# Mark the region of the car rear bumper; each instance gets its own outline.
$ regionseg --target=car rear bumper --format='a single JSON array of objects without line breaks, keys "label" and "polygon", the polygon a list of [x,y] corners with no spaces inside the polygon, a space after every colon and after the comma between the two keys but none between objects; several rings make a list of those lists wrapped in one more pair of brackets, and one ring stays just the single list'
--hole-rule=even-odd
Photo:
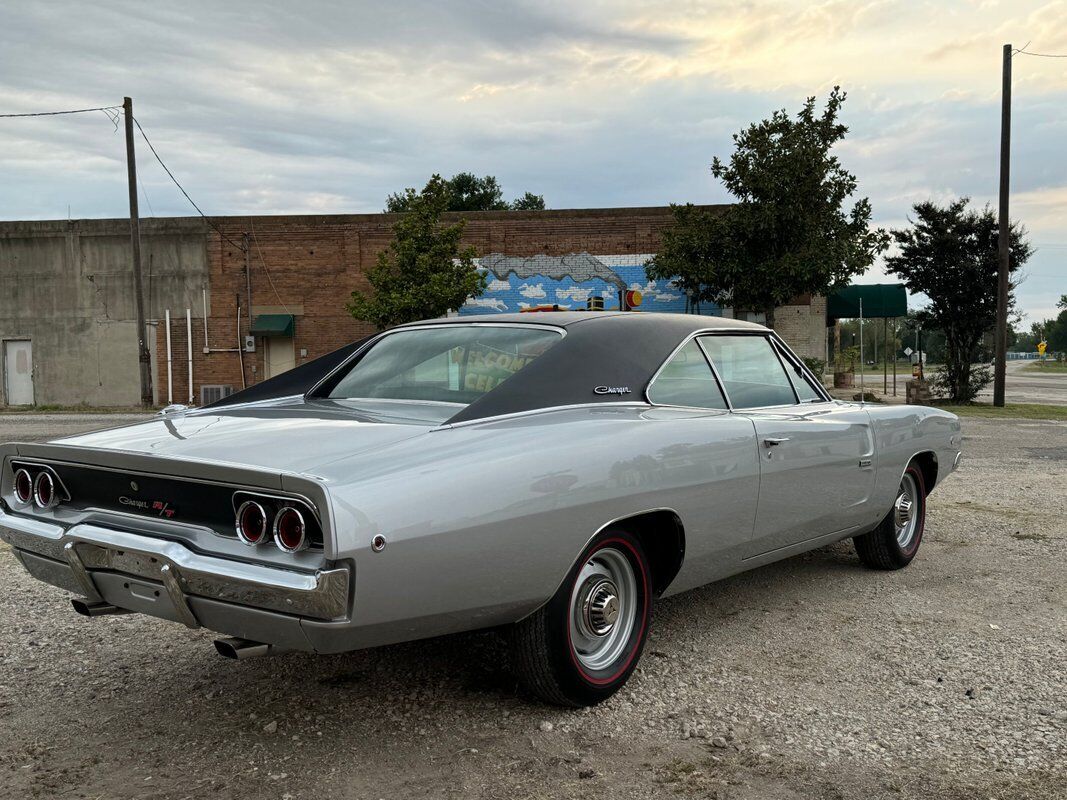
[{"label": "car rear bumper", "polygon": [[[315,620],[343,622],[350,612],[352,573],[346,566],[306,573],[224,559],[195,552],[181,543],[90,524],[80,524],[67,528],[48,522],[0,513],[0,539],[11,545],[23,566],[36,578],[84,596],[89,601],[105,600],[120,607],[173,619],[194,628],[202,626],[221,631],[216,619],[225,617],[225,607],[250,611],[249,619],[291,616]],[[292,623],[299,629],[299,619]]]}]

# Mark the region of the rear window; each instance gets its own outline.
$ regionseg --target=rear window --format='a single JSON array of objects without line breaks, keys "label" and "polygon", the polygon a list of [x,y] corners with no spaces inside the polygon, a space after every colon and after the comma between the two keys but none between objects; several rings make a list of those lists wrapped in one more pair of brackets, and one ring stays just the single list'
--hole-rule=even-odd
[{"label": "rear window", "polygon": [[422,329],[397,331],[384,337],[334,382],[327,396],[333,399],[372,398],[470,404],[528,365],[562,338],[561,332],[553,329],[533,327],[500,327],[477,325],[441,325]]}]

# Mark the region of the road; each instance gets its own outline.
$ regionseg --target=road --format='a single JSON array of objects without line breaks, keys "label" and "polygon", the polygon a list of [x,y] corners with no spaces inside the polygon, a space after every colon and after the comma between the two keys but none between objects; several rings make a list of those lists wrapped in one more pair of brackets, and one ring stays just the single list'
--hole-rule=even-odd
[{"label": "road", "polygon": [[[66,593],[30,579],[6,548],[0,550],[0,797],[125,798],[494,798],[716,798],[720,800],[798,800],[802,798],[1025,798],[1060,800],[1067,795],[1067,599],[1063,584],[1067,555],[1067,422],[964,419],[965,465],[932,494],[926,535],[917,561],[899,573],[863,570],[846,542],[668,599],[657,606],[649,646],[628,688],[595,710],[573,711],[537,705],[516,694],[500,639],[492,633],[468,634],[330,657],[294,654],[244,662],[223,661],[211,648],[212,634],[137,615],[86,619],[72,613]],[[72,431],[87,419],[0,416],[0,441]]]},{"label": "road", "polygon": [[[1026,367],[1035,362],[1022,360],[1011,360],[1006,363],[1005,403],[1031,403],[1061,405],[1067,405],[1067,373],[1043,375],[1027,371]],[[977,395],[980,402],[992,403],[993,387],[991,384]]]}]

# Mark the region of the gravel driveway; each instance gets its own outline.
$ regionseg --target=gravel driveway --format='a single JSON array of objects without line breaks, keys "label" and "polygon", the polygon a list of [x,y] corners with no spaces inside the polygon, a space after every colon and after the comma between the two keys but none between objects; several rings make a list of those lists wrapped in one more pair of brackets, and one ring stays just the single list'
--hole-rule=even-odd
[{"label": "gravel driveway", "polygon": [[[661,602],[641,666],[625,690],[601,707],[579,712],[534,705],[518,697],[503,665],[506,655],[494,634],[471,634],[329,657],[295,654],[244,662],[224,661],[211,648],[212,634],[134,615],[91,620],[74,615],[64,593],[31,580],[0,544],[0,796],[84,798],[501,798],[596,797],[805,798],[1067,798],[1067,423],[965,419],[965,465],[931,497],[926,537],[918,559],[901,573],[878,573],[862,569],[848,544],[826,548]],[[45,436],[68,420],[0,416],[0,440]]]}]

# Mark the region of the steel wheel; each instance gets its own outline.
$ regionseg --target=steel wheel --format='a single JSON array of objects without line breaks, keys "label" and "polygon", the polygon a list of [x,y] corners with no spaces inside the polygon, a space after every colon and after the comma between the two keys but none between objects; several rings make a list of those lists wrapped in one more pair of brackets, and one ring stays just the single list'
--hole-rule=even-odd
[{"label": "steel wheel", "polygon": [[652,606],[652,572],[640,540],[622,528],[608,528],[593,538],[571,566],[567,575],[549,601],[510,629],[510,657],[515,674],[527,691],[547,702],[573,707],[591,705],[603,701],[625,684],[638,663],[648,633]]},{"label": "steel wheel", "polygon": [[877,527],[870,531],[853,538],[858,555],[866,566],[877,569],[893,570],[903,568],[915,557],[922,540],[925,526],[926,490],[923,472],[914,460],[905,470],[892,505]]},{"label": "steel wheel", "polygon": [[913,473],[907,472],[903,476],[893,510],[893,519],[897,543],[903,551],[909,548],[914,538],[918,523],[917,500],[920,491]]},{"label": "steel wheel", "polygon": [[571,646],[577,659],[586,670],[594,672],[606,669],[616,662],[629,644],[638,613],[637,581],[629,559],[616,548],[606,547],[594,553],[582,567],[571,592],[569,621]]}]

